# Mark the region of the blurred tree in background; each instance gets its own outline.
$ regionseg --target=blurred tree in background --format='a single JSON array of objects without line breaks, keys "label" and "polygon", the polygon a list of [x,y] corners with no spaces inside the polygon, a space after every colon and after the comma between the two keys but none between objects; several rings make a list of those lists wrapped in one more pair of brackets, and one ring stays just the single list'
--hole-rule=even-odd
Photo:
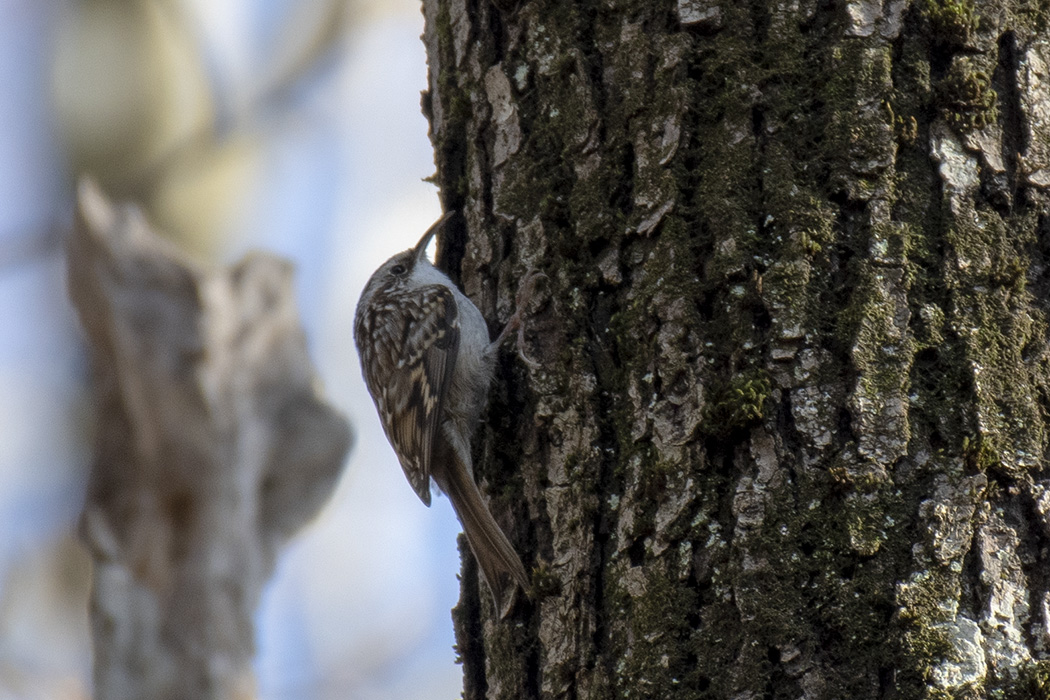
[{"label": "blurred tree in background", "polygon": [[[152,225],[204,269],[239,258],[251,247],[269,247],[295,260],[298,270],[295,285],[310,347],[332,399],[346,412],[364,395],[349,342],[354,296],[375,264],[434,218],[433,188],[420,182],[434,168],[417,99],[425,79],[418,4],[393,0],[279,2],[128,1],[120,2],[3,0],[0,4],[0,82],[6,99],[0,110],[0,311],[9,322],[0,336],[0,532],[0,698],[80,698],[88,695],[87,560],[71,534],[81,504],[96,406],[89,392],[84,351],[66,298],[61,243],[71,229],[74,175],[90,171],[115,201],[137,201]],[[263,593],[259,638],[263,698],[329,698],[350,692],[373,697],[427,697],[434,688],[459,686],[446,613],[453,597],[451,514],[438,512],[429,527],[410,491],[401,495],[402,478],[391,454],[359,449],[353,487],[341,485],[336,504],[279,564],[278,584]],[[403,533],[425,553],[426,568],[411,563],[421,555],[414,544],[389,546],[388,539]],[[439,564],[449,573],[440,591],[431,571]],[[444,554],[427,539],[449,542]]]}]

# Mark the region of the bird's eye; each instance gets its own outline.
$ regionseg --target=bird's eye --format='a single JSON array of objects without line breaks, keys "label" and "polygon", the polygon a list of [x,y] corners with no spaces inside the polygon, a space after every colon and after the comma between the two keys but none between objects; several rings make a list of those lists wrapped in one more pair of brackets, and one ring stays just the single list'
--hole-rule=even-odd
[{"label": "bird's eye", "polygon": [[405,266],[401,264],[397,264],[391,268],[391,273],[395,275],[400,275],[404,274],[406,270]]}]

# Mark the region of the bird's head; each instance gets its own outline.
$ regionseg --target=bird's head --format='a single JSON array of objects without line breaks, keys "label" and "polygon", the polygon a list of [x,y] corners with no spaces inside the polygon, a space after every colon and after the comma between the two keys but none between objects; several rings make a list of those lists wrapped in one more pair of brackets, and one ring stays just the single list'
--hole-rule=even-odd
[{"label": "bird's head", "polygon": [[415,271],[428,272],[427,268],[433,267],[427,257],[426,252],[430,242],[452,216],[453,212],[446,213],[427,230],[415,246],[391,257],[374,272],[361,295],[361,304],[367,304],[379,291],[390,292],[399,290],[407,286]]}]

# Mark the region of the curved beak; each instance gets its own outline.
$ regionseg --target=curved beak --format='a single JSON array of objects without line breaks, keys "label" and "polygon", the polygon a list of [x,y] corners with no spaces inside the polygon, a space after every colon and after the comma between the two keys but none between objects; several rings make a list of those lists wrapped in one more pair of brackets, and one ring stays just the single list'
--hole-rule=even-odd
[{"label": "curved beak", "polygon": [[425,256],[426,250],[431,240],[444,226],[444,224],[455,214],[454,210],[446,213],[430,227],[427,230],[414,248],[415,258],[417,261]]}]

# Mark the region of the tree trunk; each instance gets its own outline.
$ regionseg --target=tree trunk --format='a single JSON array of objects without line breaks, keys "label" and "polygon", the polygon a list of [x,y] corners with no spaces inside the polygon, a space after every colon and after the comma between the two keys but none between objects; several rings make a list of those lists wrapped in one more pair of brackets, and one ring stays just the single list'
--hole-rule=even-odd
[{"label": "tree trunk", "polygon": [[319,398],[292,296],[290,265],[260,253],[227,270],[205,272],[182,257],[152,232],[134,207],[114,207],[94,186],[81,185],[79,218],[69,248],[69,287],[92,348],[98,401],[96,453],[80,530],[94,563],[91,602],[95,700],[246,700],[255,697],[250,663],[254,652],[252,618],[263,585],[270,576],[278,548],[319,509],[334,488],[352,437],[347,422]]},{"label": "tree trunk", "polygon": [[527,354],[541,364],[532,370],[505,353],[479,448],[478,476],[533,576],[533,597],[500,624],[478,587],[475,566],[465,557],[462,600],[454,614],[467,698],[1050,698],[1050,480],[1047,468],[1050,389],[1047,312],[1050,307],[1050,12],[1046,4],[1019,0],[752,1],[424,0],[430,83],[425,96],[444,207],[465,213],[443,239],[440,258],[496,327],[510,312],[517,279],[532,268],[548,276],[528,315]]}]

